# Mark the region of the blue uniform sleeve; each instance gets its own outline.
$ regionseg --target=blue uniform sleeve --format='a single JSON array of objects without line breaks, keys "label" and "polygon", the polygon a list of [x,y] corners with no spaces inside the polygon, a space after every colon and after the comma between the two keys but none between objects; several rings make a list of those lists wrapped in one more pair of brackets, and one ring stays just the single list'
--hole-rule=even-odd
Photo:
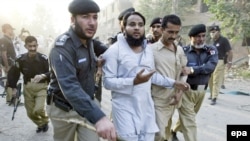
[{"label": "blue uniform sleeve", "polygon": [[103,117],[106,116],[90,97],[82,88],[79,81],[77,77],[76,70],[74,63],[74,54],[71,53],[63,47],[54,47],[51,51],[49,60],[51,65],[51,68],[55,74],[59,85],[62,92],[64,96],[72,106],[76,112],[80,114],[83,117],[87,118],[90,122],[94,124]]},{"label": "blue uniform sleeve", "polygon": [[206,53],[208,53],[208,55],[206,59],[203,64],[202,64],[198,66],[193,66],[194,72],[194,73],[190,75],[203,74],[209,74],[213,72],[217,64],[218,60],[218,52],[216,48],[214,47],[210,47],[207,51]]}]

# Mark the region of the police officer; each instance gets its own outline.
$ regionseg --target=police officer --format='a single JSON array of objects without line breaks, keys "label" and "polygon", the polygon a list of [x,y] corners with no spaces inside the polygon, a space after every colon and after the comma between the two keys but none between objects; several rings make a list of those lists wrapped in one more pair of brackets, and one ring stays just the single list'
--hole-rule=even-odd
[{"label": "police officer", "polygon": [[149,44],[150,42],[151,44],[157,42],[162,36],[162,31],[161,27],[162,19],[163,18],[157,17],[153,19],[150,24],[150,30],[152,34],[152,38],[147,39]]},{"label": "police officer", "polygon": [[12,41],[12,40],[14,37],[14,31],[13,33],[14,28],[9,24],[6,24],[2,25],[2,31],[4,34],[4,35],[1,41],[1,54],[5,73],[7,73],[11,66],[14,62],[13,63],[14,59],[15,61],[16,55],[14,48],[14,45]]},{"label": "police officer", "polygon": [[53,48],[52,48],[49,56],[49,60],[51,69],[51,79],[48,92],[48,98],[54,97],[51,104],[49,98],[48,100],[49,104],[48,113],[54,128],[54,141],[71,141],[75,140],[75,134],[77,141],[98,141],[99,139],[98,135],[103,138],[114,141],[116,140],[116,135],[114,125],[99,108],[94,100],[94,95],[95,85],[94,76],[96,71],[97,63],[93,47],[93,42],[92,38],[97,30],[97,24],[98,16],[97,14],[100,10],[98,5],[93,0],[73,0],[69,5],[69,12],[72,14],[71,19],[71,26],[67,32],[58,37]]},{"label": "police officer", "polygon": [[[12,65],[13,65],[16,58],[16,53],[14,47],[14,45],[12,41],[14,37],[14,28],[9,24],[3,24],[2,27],[2,31],[4,35],[1,40],[0,44],[1,60],[3,67],[5,75],[7,76],[7,74]],[[10,87],[8,87],[8,82],[6,82],[7,94],[6,99],[6,103],[9,103],[11,101],[12,95],[12,91]]]},{"label": "police officer", "polygon": [[210,35],[213,40],[213,45],[217,48],[218,52],[218,56],[219,60],[217,65],[214,71],[211,76],[209,83],[210,94],[211,104],[211,105],[215,105],[219,94],[220,88],[224,78],[225,66],[225,64],[227,64],[227,68],[230,69],[232,65],[232,61],[233,55],[232,49],[229,42],[227,38],[226,38],[221,35],[219,26],[215,25],[214,25],[210,27]]},{"label": "police officer", "polygon": [[197,141],[197,135],[196,120],[195,118],[202,104],[208,84],[209,79],[217,64],[218,60],[218,54],[217,49],[213,46],[209,46],[204,44],[206,35],[206,26],[203,24],[199,24],[192,27],[188,34],[191,40],[191,44],[183,48],[188,60],[187,67],[183,67],[182,73],[185,75],[188,75],[187,81],[190,85],[191,89],[185,93],[182,97],[182,106],[178,109],[179,115],[179,120],[172,131],[173,135],[173,141],[178,141],[176,136],[176,132],[181,130],[184,135],[185,141]]},{"label": "police officer", "polygon": [[49,69],[48,60],[46,55],[38,53],[37,50],[38,45],[37,43],[37,39],[33,36],[28,36],[25,40],[25,47],[27,48],[28,52],[29,53],[22,54],[18,56],[15,62],[15,65],[9,70],[8,77],[9,86],[14,89],[13,90],[13,95],[15,95],[16,91],[16,85],[21,73],[23,74],[24,86],[23,92],[24,92],[25,107],[27,112],[28,117],[38,126],[36,131],[37,133],[42,132],[46,132],[48,129],[48,121],[49,123],[48,117],[46,113],[45,106],[45,102],[47,94],[47,87],[49,80],[49,74],[50,76]]}]

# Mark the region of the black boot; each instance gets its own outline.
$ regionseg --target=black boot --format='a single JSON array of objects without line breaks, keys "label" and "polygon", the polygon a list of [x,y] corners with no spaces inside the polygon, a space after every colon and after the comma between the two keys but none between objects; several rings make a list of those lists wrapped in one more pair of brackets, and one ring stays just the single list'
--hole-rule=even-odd
[{"label": "black boot", "polygon": [[216,98],[213,98],[211,102],[211,105],[215,105],[216,103]]},{"label": "black boot", "polygon": [[43,132],[47,132],[49,128],[48,123],[44,125],[43,128]]},{"label": "black boot", "polygon": [[47,132],[49,128],[48,123],[47,123],[42,126],[37,128],[36,132],[38,133],[43,132]]},{"label": "black boot", "polygon": [[172,141],[179,141],[179,139],[177,137],[177,133],[172,130],[171,131],[172,137]]},{"label": "black boot", "polygon": [[38,127],[36,131],[36,133],[39,133],[43,131],[43,127]]}]

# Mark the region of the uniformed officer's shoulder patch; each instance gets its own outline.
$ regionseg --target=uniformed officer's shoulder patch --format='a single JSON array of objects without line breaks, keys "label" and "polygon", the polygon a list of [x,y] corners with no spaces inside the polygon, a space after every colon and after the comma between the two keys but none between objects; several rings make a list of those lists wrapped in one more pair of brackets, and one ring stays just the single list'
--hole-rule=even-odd
[{"label": "uniformed officer's shoulder patch", "polygon": [[48,58],[45,54],[41,54],[41,57],[47,60]]},{"label": "uniformed officer's shoulder patch", "polygon": [[205,48],[210,55],[215,55],[216,53],[216,48],[213,46],[205,46]]},{"label": "uniformed officer's shoulder patch", "polygon": [[58,38],[55,43],[56,46],[63,46],[66,42],[69,37],[70,39],[70,36],[66,34],[64,34]]},{"label": "uniformed officer's shoulder patch", "polygon": [[184,51],[188,51],[190,47],[191,46],[186,46],[182,47]]},{"label": "uniformed officer's shoulder patch", "polygon": [[215,54],[215,50],[210,50],[209,53],[210,51],[210,55],[214,55]]}]

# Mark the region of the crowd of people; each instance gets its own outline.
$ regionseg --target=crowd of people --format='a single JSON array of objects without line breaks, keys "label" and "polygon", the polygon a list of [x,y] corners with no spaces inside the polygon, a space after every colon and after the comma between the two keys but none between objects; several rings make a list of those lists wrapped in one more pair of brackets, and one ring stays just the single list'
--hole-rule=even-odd
[{"label": "crowd of people", "polygon": [[[97,29],[99,7],[97,3],[92,0],[73,0],[69,5],[68,9],[71,14],[71,24],[68,30],[55,40],[50,42],[52,46],[48,56],[37,51],[38,47],[38,39],[23,29],[20,35],[22,41],[26,51],[17,54],[15,50],[15,44],[14,28],[9,24],[2,25],[2,31],[5,36],[0,39],[1,66],[7,79],[5,86],[7,92],[6,103],[11,102],[11,98],[15,97],[17,83],[21,73],[23,78],[24,103],[28,116],[37,127],[36,132],[48,132],[49,122],[53,124],[53,135],[54,141],[98,141],[102,138],[114,141],[118,140],[133,141],[178,141],[177,132],[179,131],[183,134],[185,141],[197,141],[197,133],[196,116],[202,104],[207,89],[210,88],[211,98],[211,105],[215,105],[218,99],[218,95],[222,82],[226,63],[229,70],[232,63],[232,49],[228,40],[220,34],[220,27],[216,25],[208,26],[198,23],[189,30],[188,35],[190,40],[187,45],[181,43],[180,31],[182,26],[182,21],[177,15],[171,14],[160,17],[155,17],[150,24],[150,32],[146,38],[145,27],[146,20],[142,13],[138,12],[133,8],[125,9],[118,18],[121,29],[119,33],[110,39],[109,47],[97,39],[93,39]],[[102,82],[105,89],[111,90],[112,106],[111,119],[101,110],[100,106],[102,95]],[[172,124],[172,117],[176,110],[180,116],[176,124]],[[206,44],[206,33],[210,33],[213,44]]]}]

